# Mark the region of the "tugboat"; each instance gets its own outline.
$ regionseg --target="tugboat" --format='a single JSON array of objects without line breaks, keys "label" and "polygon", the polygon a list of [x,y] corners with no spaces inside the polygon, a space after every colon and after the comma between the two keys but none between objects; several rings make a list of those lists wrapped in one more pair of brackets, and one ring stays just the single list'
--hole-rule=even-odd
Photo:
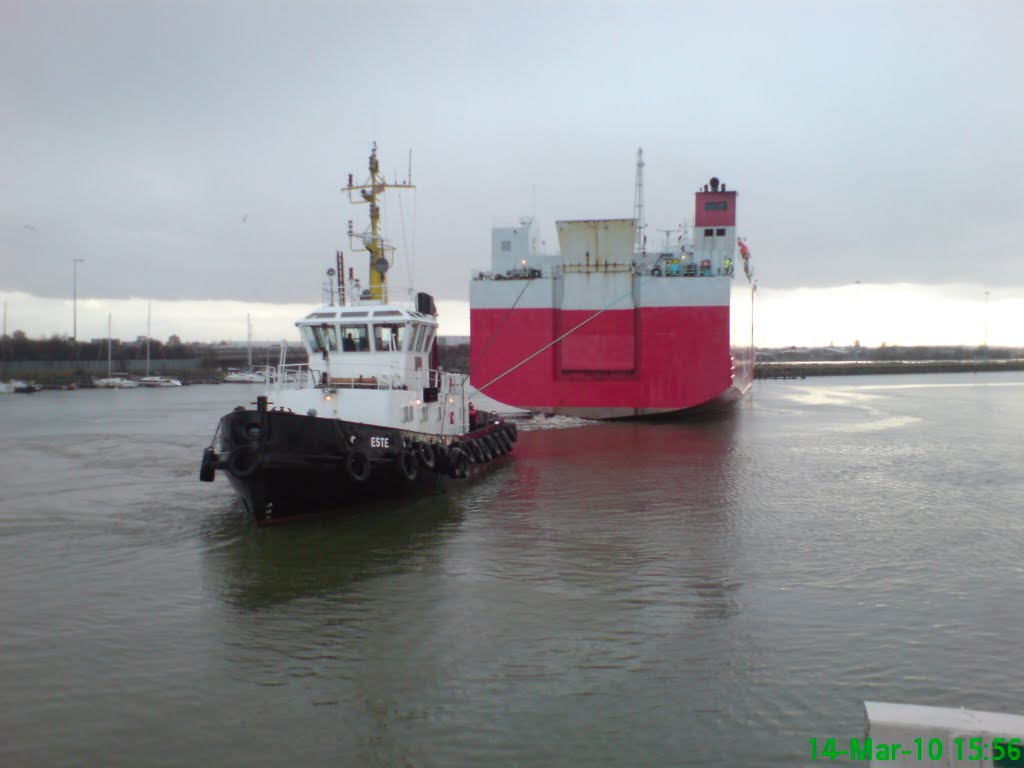
[{"label": "tugboat", "polygon": [[362,290],[351,269],[345,280],[343,253],[336,254],[336,269],[330,269],[330,299],[296,322],[309,364],[279,364],[272,388],[256,398],[255,409],[240,405],[221,418],[212,443],[202,454],[200,481],[211,482],[222,469],[247,510],[259,525],[342,509],[357,501],[443,491],[449,481],[473,476],[511,452],[517,437],[516,425],[493,414],[478,414],[468,400],[468,376],[438,370],[437,336],[438,323],[435,302],[429,294],[419,292],[412,307],[388,300],[386,276],[395,250],[381,235],[381,196],[389,188],[413,188],[409,182],[387,182],[380,173],[376,143],[369,157],[369,179],[358,185],[351,174],[342,190],[353,204],[369,204],[369,229],[357,235],[349,224],[349,236],[369,254],[369,288]]}]

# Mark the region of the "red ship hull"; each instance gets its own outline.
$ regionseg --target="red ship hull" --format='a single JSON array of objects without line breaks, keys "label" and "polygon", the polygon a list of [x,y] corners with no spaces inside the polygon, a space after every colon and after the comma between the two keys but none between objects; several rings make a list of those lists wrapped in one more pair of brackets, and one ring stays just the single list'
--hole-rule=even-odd
[{"label": "red ship hull", "polygon": [[[529,410],[598,419],[661,416],[728,407],[751,388],[753,355],[750,326],[740,327],[730,321],[730,306],[661,306],[619,310],[566,310],[539,308],[471,308],[471,370],[474,385],[501,403]],[[552,342],[590,318],[594,318],[557,343]]]}]

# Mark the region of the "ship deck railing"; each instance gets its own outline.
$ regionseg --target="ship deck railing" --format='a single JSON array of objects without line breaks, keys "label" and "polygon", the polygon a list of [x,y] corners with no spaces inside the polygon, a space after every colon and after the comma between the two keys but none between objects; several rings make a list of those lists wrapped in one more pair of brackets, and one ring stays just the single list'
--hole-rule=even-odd
[{"label": "ship deck railing", "polygon": [[[365,366],[345,365],[345,376],[321,377],[305,363],[279,365],[277,369],[276,384],[278,389],[293,389],[316,388],[340,389],[406,390],[417,388],[421,381],[417,371],[416,381],[407,380],[402,370],[395,366],[384,368],[378,364],[369,364]],[[443,375],[456,376],[461,380],[462,375],[432,369],[427,371],[428,387],[439,388]]]},{"label": "ship deck railing", "polygon": [[648,264],[617,262],[583,263],[571,263],[556,265],[547,265],[540,268],[530,267],[511,269],[503,273],[492,271],[477,271],[472,276],[473,281],[505,281],[528,280],[540,278],[558,278],[567,274],[628,273],[642,277],[683,277],[688,278],[734,276],[735,262],[727,258],[720,264],[715,263],[710,266],[702,266],[699,262],[693,261],[668,267],[662,266],[658,261]]}]

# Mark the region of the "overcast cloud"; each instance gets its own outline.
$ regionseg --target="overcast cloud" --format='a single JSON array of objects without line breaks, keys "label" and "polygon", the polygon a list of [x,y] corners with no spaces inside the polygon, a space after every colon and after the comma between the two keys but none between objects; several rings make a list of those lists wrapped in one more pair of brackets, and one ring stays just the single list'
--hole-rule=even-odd
[{"label": "overcast cloud", "polygon": [[338,248],[350,253],[345,224],[354,214],[338,191],[350,172],[363,176],[371,142],[377,140],[387,175],[406,176],[410,148],[417,192],[387,201],[387,230],[401,250],[393,275],[443,299],[466,300],[471,269],[489,265],[490,228],[496,218],[535,214],[550,234],[556,219],[632,216],[635,150],[645,148],[648,231],[675,226],[692,215],[694,191],[714,174],[740,192],[739,232],[750,240],[761,286],[776,289],[869,282],[936,284],[976,279],[1024,286],[1024,98],[1024,3],[1011,0],[646,2],[161,2],[7,0],[0,5],[0,168],[0,289],[53,297],[68,296],[72,258],[81,258],[79,296],[298,302],[319,301],[321,276]]}]

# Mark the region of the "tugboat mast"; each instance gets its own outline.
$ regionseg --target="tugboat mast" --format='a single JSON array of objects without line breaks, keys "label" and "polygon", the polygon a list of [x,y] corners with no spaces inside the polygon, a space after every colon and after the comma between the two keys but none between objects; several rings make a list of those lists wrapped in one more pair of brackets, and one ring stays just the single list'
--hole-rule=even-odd
[{"label": "tugboat mast", "polygon": [[[349,201],[353,204],[370,204],[370,230],[359,236],[363,246],[369,253],[369,300],[385,303],[388,301],[386,279],[386,274],[390,266],[386,253],[395,249],[385,242],[380,232],[380,209],[377,197],[389,188],[415,188],[411,183],[387,182],[380,172],[376,142],[374,142],[369,160],[369,177],[366,182],[358,185],[354,183],[352,173],[348,178],[348,185],[341,190],[349,194]],[[355,237],[350,222],[349,229],[350,238]],[[357,197],[352,194],[356,191],[360,192]]]}]

